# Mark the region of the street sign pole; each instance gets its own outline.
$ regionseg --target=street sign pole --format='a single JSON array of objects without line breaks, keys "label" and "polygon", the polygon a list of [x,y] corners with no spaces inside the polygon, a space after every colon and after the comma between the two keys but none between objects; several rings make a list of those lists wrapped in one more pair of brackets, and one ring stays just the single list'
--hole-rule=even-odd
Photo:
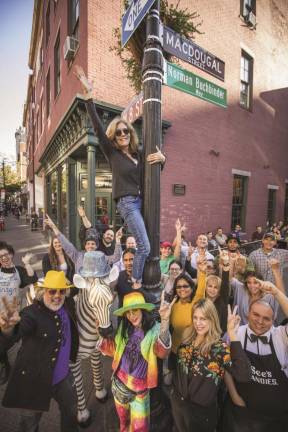
[{"label": "street sign pole", "polygon": [[[160,298],[160,283],[161,275],[159,259],[160,229],[160,168],[159,164],[151,165],[146,162],[147,155],[157,151],[156,146],[161,150],[162,138],[162,127],[161,98],[163,71],[163,56],[160,35],[160,0],[156,0],[148,15],[146,23],[146,41],[144,49],[142,72],[143,94],[143,143],[145,151],[144,170],[144,220],[151,247],[150,255],[145,264],[143,275],[143,285],[144,289],[155,295],[156,303]],[[162,362],[158,361],[158,387],[152,390],[150,394],[150,404],[151,408],[150,429],[152,431],[162,432],[170,430],[172,420],[170,412],[165,402],[165,398],[161,387],[162,375]]]},{"label": "street sign pole", "polygon": [[144,96],[143,101],[143,143],[145,151],[144,174],[144,220],[150,242],[151,249],[150,258],[146,262],[143,278],[146,288],[152,289],[158,289],[161,276],[159,263],[160,223],[160,168],[159,164],[151,165],[146,162],[148,154],[157,152],[156,145],[160,150],[162,143],[162,132],[161,97],[163,70],[163,57],[161,44],[159,36],[160,23],[159,10],[159,1],[155,1],[154,5],[150,11],[146,23],[146,41],[144,49],[142,72],[143,92]]}]

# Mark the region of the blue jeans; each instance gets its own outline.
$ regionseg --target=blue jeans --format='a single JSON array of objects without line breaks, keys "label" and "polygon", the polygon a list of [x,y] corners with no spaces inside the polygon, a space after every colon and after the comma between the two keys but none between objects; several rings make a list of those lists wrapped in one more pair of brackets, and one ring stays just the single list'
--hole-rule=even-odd
[{"label": "blue jeans", "polygon": [[117,203],[117,208],[120,214],[128,228],[129,232],[134,236],[137,244],[137,248],[134,259],[133,263],[132,274],[132,281],[137,281],[141,282],[143,270],[145,263],[146,258],[150,252],[150,245],[141,211],[141,207],[142,203],[140,197],[137,197],[128,195],[119,199]]}]

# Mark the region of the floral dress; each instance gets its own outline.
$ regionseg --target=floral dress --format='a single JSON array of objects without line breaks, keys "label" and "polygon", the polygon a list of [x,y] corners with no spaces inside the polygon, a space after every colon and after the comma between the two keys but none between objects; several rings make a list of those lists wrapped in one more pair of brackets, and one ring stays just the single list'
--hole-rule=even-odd
[{"label": "floral dress", "polygon": [[195,347],[193,343],[180,345],[177,355],[177,366],[174,377],[173,384],[175,392],[183,399],[204,407],[210,406],[217,403],[217,393],[219,386],[223,379],[226,369],[234,376],[245,379],[248,374],[249,362],[241,346],[240,342],[231,342],[231,350],[222,340],[218,340],[211,348],[210,352],[206,355],[202,355],[198,347]]}]

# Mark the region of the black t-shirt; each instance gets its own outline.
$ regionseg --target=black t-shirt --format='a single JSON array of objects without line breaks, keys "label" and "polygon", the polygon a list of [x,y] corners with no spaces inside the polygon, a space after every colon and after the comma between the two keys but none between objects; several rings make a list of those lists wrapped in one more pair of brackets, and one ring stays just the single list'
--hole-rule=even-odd
[{"label": "black t-shirt", "polygon": [[115,248],[115,244],[114,240],[110,246],[108,246],[104,245],[102,238],[99,242],[99,246],[98,246],[97,250],[102,252],[107,256],[112,256],[114,254]]},{"label": "black t-shirt", "polygon": [[20,288],[23,288],[28,285],[37,282],[38,279],[36,274],[35,272],[33,276],[29,276],[27,273],[26,269],[22,266],[15,266],[15,267],[7,268],[2,267],[1,270],[1,272],[6,273],[10,273],[10,274],[15,272],[15,268],[17,269],[21,280]]}]

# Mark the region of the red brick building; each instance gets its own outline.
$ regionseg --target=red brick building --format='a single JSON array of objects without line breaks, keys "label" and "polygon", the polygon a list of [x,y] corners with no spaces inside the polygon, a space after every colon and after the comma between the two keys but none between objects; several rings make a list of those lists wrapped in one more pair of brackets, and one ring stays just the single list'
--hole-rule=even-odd
[{"label": "red brick building", "polygon": [[[197,232],[212,230],[221,225],[225,231],[230,231],[233,224],[240,222],[249,237],[256,224],[265,225],[268,219],[272,222],[288,217],[288,136],[287,119],[288,97],[287,81],[288,3],[284,0],[263,1],[251,0],[232,1],[228,0],[181,0],[180,6],[198,12],[203,22],[201,28],[202,34],[196,37],[196,43],[225,62],[225,78],[223,82],[184,62],[179,63],[182,67],[226,89],[228,106],[223,108],[169,87],[163,87],[163,111],[164,127],[169,126],[164,135],[163,143],[168,159],[161,180],[161,238],[173,238],[174,222],[178,215],[188,226],[188,237],[194,237]],[[75,241],[79,223],[76,213],[77,204],[84,202],[88,214],[99,222],[107,211],[112,224],[118,223],[111,197],[111,175],[109,167],[97,146],[97,139],[91,130],[82,99],[80,87],[72,72],[74,63],[81,65],[95,85],[95,102],[106,123],[124,108],[134,95],[118,57],[108,49],[115,43],[111,30],[119,25],[124,9],[122,0],[103,1],[99,0],[35,0],[29,59],[29,65],[33,72],[29,80],[23,123],[26,128],[29,159],[28,174],[32,191],[34,186],[40,193],[31,193],[30,206],[45,207],[61,227]],[[94,192],[95,169],[96,173],[96,207]],[[136,125],[140,134],[141,120]],[[177,190],[185,194],[176,196]]]}]

